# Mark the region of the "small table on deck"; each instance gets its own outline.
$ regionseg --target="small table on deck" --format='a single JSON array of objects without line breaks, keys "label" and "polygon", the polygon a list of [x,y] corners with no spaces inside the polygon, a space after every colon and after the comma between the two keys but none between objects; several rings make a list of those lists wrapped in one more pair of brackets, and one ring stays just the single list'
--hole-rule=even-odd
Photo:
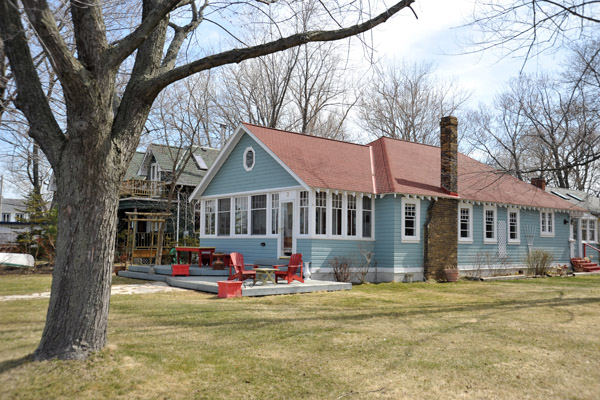
[{"label": "small table on deck", "polygon": [[192,253],[198,253],[198,262],[200,267],[202,264],[202,255],[208,253],[209,253],[209,266],[213,267],[212,266],[213,260],[213,254],[216,248],[212,247],[188,247],[182,246],[184,247],[176,247],[177,259],[177,263],[180,264],[180,253],[187,252],[188,254],[188,264],[191,264],[191,259]]},{"label": "small table on deck", "polygon": [[256,272],[256,280],[260,280],[264,286],[268,281],[270,281],[274,284],[276,284],[274,273],[277,269],[275,268],[260,267],[254,269]]}]

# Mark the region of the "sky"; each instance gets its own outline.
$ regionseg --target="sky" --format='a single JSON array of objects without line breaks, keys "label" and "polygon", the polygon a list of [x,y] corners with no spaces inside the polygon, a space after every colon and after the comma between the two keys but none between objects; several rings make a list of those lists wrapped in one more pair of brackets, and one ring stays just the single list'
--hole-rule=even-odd
[{"label": "sky", "polygon": [[472,27],[465,25],[473,11],[474,0],[418,0],[413,7],[418,17],[418,21],[411,12],[403,11],[400,16],[396,16],[375,30],[374,41],[378,54],[387,57],[406,58],[413,61],[433,61],[437,67],[437,75],[449,78],[455,78],[462,87],[473,92],[468,106],[475,107],[479,102],[490,103],[495,95],[510,78],[518,75],[522,68],[525,73],[535,73],[559,69],[559,63],[552,54],[544,54],[540,57],[531,59],[524,65],[524,58],[502,54],[498,51],[489,50],[472,54],[465,54],[475,49],[469,46],[469,40],[473,32]]}]

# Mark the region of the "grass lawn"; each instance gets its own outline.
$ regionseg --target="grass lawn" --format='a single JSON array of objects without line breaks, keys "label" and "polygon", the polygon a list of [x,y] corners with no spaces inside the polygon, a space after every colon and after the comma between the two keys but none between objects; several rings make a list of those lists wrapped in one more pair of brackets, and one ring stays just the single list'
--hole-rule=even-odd
[{"label": "grass lawn", "polygon": [[[352,291],[252,298],[220,299],[213,295],[190,291],[137,295],[114,295],[111,300],[108,348],[85,361],[29,362],[26,356],[35,350],[43,328],[47,299],[0,302],[0,399],[78,398],[175,399],[596,399],[600,398],[600,276],[571,278],[552,278],[506,282],[460,282],[456,284],[384,284],[355,286]],[[21,291],[50,285],[43,276],[25,276],[12,282]],[[0,284],[0,294],[7,294],[5,284]]]}]

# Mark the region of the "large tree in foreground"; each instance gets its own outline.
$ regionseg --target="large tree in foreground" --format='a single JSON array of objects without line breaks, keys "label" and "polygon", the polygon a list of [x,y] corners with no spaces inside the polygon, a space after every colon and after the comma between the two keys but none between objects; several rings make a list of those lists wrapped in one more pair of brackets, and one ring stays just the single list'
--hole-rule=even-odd
[{"label": "large tree in foreground", "polygon": [[[43,0],[1,0],[0,5],[0,32],[11,69],[17,84],[16,104],[30,123],[29,133],[40,146],[51,164],[55,173],[59,211],[57,253],[46,325],[34,358],[39,360],[52,358],[83,359],[106,344],[110,286],[116,228],[119,185],[137,145],[153,101],[165,86],[198,72],[281,51],[310,42],[336,40],[356,35],[371,29],[412,4],[416,0],[403,0],[382,11],[381,4],[322,2],[323,12],[331,16],[331,31],[325,26],[302,32],[288,32],[282,25],[280,38],[263,44],[235,48],[215,53],[205,52],[191,60],[186,59],[192,46],[210,34],[195,34],[199,27],[231,9],[229,17],[234,18],[249,8],[268,14],[272,22],[289,20],[293,13],[294,2],[261,0],[245,2],[218,2],[213,8],[208,0],[142,0],[140,22],[130,30],[120,25],[107,29],[106,23],[115,21],[103,14],[107,4],[99,0],[70,1],[70,23],[73,30],[75,52],[70,52],[68,41],[64,40],[52,11],[57,5]],[[42,46],[61,85],[66,106],[66,124],[59,123],[44,93],[31,55],[38,44]],[[274,18],[275,12],[265,9],[280,7],[279,19]],[[380,13],[374,17],[368,14],[377,8]]]}]

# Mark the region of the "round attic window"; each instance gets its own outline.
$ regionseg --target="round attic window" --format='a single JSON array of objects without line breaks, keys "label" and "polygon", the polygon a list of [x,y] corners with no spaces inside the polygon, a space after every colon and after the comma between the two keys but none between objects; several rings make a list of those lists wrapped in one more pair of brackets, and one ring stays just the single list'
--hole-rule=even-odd
[{"label": "round attic window", "polygon": [[243,165],[245,170],[250,172],[253,168],[255,164],[255,153],[253,148],[251,147],[247,147],[244,153],[243,160]]}]

